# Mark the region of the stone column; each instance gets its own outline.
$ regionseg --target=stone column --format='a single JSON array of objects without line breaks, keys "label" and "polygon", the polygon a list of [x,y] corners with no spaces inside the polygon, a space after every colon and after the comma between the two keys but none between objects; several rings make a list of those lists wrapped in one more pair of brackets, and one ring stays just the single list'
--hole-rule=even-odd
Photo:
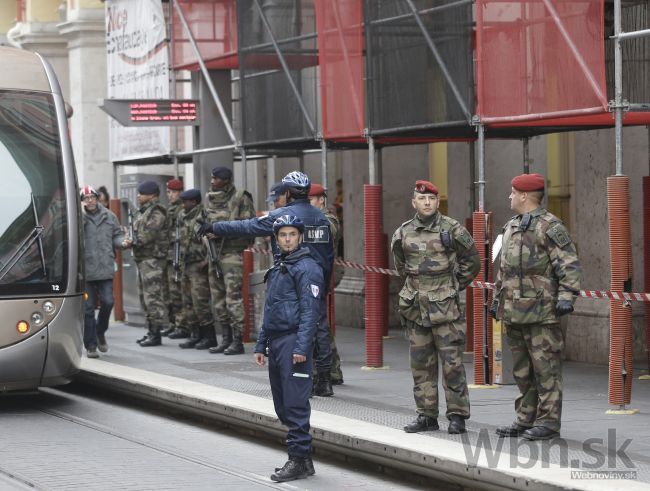
[{"label": "stone column", "polygon": [[66,19],[58,25],[59,32],[67,42],[69,58],[69,78],[70,94],[69,103],[73,106],[74,114],[70,122],[72,144],[80,183],[96,186],[105,185],[113,197],[116,191],[113,187],[113,170],[108,154],[108,116],[99,109],[97,101],[106,97],[106,63],[105,16],[103,8],[78,8],[68,10]]}]

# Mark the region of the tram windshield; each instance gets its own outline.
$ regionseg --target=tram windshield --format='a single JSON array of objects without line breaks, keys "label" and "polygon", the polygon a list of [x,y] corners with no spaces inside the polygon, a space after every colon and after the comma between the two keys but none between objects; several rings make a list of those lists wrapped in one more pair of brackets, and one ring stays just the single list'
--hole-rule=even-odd
[{"label": "tram windshield", "polygon": [[67,260],[68,242],[64,174],[59,133],[53,99],[50,94],[18,91],[0,91],[0,295],[16,295],[64,292],[67,284]]}]

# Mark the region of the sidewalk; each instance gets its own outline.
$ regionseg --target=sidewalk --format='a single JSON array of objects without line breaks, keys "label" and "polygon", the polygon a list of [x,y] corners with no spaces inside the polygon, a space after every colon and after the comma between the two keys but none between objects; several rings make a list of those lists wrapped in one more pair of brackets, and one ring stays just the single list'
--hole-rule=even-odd
[{"label": "sidewalk", "polygon": [[[514,439],[499,439],[493,434],[496,427],[514,421],[513,401],[517,393],[516,386],[505,386],[495,389],[470,389],[472,416],[468,423],[468,434],[461,436],[446,434],[447,420],[440,417],[441,431],[408,435],[400,429],[415,417],[408,357],[408,343],[397,330],[384,343],[384,363],[390,369],[369,371],[360,369],[365,363],[364,331],[338,327],[337,344],[342,360],[345,385],[335,387],[334,398],[312,398],[312,418],[315,446],[368,458],[372,461],[433,476],[445,473],[453,481],[488,489],[650,489],[650,381],[634,381],[632,407],[641,411],[634,415],[606,415],[605,411],[613,408],[607,404],[608,367],[571,362],[566,362],[562,439],[552,444]],[[252,360],[252,345],[247,345],[247,354],[237,356],[212,355],[204,351],[178,349],[178,341],[164,339],[162,347],[140,348],[134,341],[143,335],[143,329],[112,322],[107,338],[111,349],[98,360],[83,359],[81,379],[145,398],[158,398],[172,405],[194,411],[219,414],[219,418],[281,435],[284,429],[274,418],[266,369],[257,367]],[[571,474],[569,466],[586,471],[633,471],[637,478],[613,481],[614,473],[602,473],[599,480]],[[469,384],[473,381],[472,365],[466,366]],[[441,388],[441,414],[444,415],[444,395]]]}]

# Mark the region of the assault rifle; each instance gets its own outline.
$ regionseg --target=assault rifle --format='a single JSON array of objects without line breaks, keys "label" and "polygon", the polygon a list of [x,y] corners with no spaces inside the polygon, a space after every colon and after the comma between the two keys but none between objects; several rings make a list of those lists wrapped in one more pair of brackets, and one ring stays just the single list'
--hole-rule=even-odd
[{"label": "assault rifle", "polygon": [[172,264],[175,271],[175,282],[179,281],[178,277],[178,273],[180,269],[181,251],[181,237],[180,222],[177,216],[176,220],[175,231],[174,249],[173,252],[174,253],[173,260]]},{"label": "assault rifle", "polygon": [[134,223],[133,214],[130,204],[127,208],[127,214],[128,232],[131,240],[132,246],[136,246],[137,245],[134,230]]}]

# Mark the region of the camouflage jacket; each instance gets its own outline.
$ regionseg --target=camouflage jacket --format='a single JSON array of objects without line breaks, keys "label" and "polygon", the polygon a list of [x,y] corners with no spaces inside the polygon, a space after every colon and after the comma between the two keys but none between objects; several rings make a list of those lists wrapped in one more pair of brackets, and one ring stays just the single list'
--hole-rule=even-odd
[{"label": "camouflage jacket", "polygon": [[203,209],[203,205],[199,204],[193,208],[188,212],[182,210],[179,215],[179,219],[181,224],[181,264],[188,264],[203,261],[206,257],[206,250],[203,242],[196,232],[200,223],[204,218]]},{"label": "camouflage jacket", "polygon": [[139,208],[133,219],[134,239],[133,253],[136,261],[152,258],[166,258],[167,250],[167,231],[165,227],[166,215],[166,209],[160,204],[158,199],[154,198]]},{"label": "camouflage jacket", "polygon": [[[237,191],[233,185],[229,185],[219,191],[211,191],[206,194],[206,199],[205,214],[209,222],[240,220],[254,218],[256,214],[251,194],[246,191]],[[222,254],[237,252],[241,252],[250,245],[250,240],[246,238],[234,237],[228,237],[215,239],[219,241],[223,240],[223,244],[220,248]]]},{"label": "camouflage jacket", "polygon": [[[321,211],[323,211],[329,223],[330,231],[332,238],[334,253],[336,257],[341,237],[341,230],[339,221],[335,214],[330,209],[326,209]],[[333,280],[335,288],[339,284],[344,274],[344,267],[339,265],[335,264],[333,270]]]},{"label": "camouflage jacket", "polygon": [[480,259],[472,237],[467,230],[455,220],[436,212],[429,220],[423,221],[418,215],[401,225],[393,235],[391,244],[395,265],[399,273],[405,280],[403,287],[399,294],[399,310],[403,317],[426,327],[450,322],[458,319],[461,315],[458,293],[469,285],[478,273],[480,268]]},{"label": "camouflage jacket", "polygon": [[[580,288],[581,268],[574,245],[563,223],[555,216],[543,208],[538,208],[529,214],[530,218],[520,215],[509,220],[504,227],[503,240],[496,280],[496,292],[495,297],[499,303],[497,317],[506,323],[519,324],[546,324],[559,322],[554,308],[558,300],[566,300],[573,301]],[[530,220],[526,229],[525,223]]]},{"label": "camouflage jacket", "polygon": [[167,231],[169,247],[167,257],[168,261],[173,261],[174,257],[174,246],[176,238],[176,225],[178,217],[183,210],[182,200],[179,199],[177,202],[170,204],[167,208],[167,212],[165,226]]}]

